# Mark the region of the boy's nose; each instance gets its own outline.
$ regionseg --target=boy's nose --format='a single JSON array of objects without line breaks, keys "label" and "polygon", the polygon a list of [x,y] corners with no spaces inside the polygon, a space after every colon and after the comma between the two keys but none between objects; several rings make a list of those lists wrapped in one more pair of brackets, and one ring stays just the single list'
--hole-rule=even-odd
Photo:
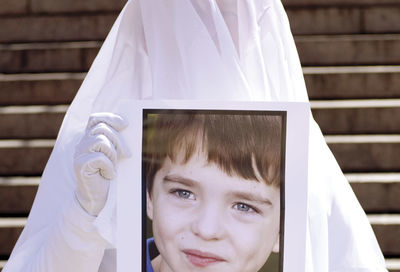
[{"label": "boy's nose", "polygon": [[218,212],[214,205],[208,205],[205,207],[199,208],[199,211],[194,215],[194,219],[191,227],[194,234],[198,236],[204,240],[218,240],[222,238],[224,232],[224,228],[222,222],[224,220],[222,214]]}]

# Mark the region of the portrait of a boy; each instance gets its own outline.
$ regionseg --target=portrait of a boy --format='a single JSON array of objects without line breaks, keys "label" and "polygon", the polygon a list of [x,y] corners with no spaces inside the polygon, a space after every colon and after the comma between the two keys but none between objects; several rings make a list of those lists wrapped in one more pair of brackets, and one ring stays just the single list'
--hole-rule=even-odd
[{"label": "portrait of a boy", "polygon": [[280,239],[281,193],[283,154],[283,116],[276,113],[256,112],[169,111],[149,115],[144,122],[143,168],[146,185],[146,202],[147,216],[152,222],[153,237],[147,240],[147,271],[165,272],[170,271],[178,272],[182,271],[255,272],[260,270],[272,252],[279,252]]}]

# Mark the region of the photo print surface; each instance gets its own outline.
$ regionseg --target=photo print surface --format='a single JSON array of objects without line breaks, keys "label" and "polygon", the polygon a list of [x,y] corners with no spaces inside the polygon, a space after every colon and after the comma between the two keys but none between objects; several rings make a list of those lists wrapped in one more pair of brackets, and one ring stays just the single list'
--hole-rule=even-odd
[{"label": "photo print surface", "polygon": [[144,110],[143,119],[142,179],[146,196],[146,214],[145,226],[146,234],[143,238],[142,263],[146,263],[145,271],[230,271],[247,271],[251,272],[280,271],[282,258],[278,254],[283,251],[283,224],[284,204],[284,168],[286,113],[282,111],[182,110],[159,110]]},{"label": "photo print surface", "polygon": [[117,272],[138,271],[166,271],[271,272],[304,271],[305,238],[307,211],[307,157],[308,105],[303,103],[211,102],[177,101],[128,101],[120,106],[122,116],[130,116],[130,125],[122,136],[128,140],[133,157],[121,162],[117,182],[118,186],[117,209]]}]

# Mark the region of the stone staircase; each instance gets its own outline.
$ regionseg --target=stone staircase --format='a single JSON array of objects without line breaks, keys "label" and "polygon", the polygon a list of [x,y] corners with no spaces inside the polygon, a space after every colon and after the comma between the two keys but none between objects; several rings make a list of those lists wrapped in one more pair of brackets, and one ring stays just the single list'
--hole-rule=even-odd
[{"label": "stone staircase", "polygon": [[346,175],[362,206],[367,213],[385,257],[389,271],[400,271],[400,115],[400,1],[390,0],[284,0],[303,67],[314,117],[322,130],[330,147]]},{"label": "stone staircase", "polygon": [[[388,267],[391,272],[400,271],[400,2],[396,0],[284,0],[303,66],[314,116],[323,131],[330,146],[368,216],[387,260]],[[125,1],[93,0],[2,0],[0,7],[0,223],[0,271],[24,225],[35,195],[42,171],[50,153],[64,114],[76,92],[112,24]]]}]

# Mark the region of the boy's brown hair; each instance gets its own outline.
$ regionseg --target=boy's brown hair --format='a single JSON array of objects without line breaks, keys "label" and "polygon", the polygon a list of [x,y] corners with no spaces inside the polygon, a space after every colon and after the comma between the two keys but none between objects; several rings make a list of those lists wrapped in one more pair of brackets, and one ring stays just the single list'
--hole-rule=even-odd
[{"label": "boy's brown hair", "polygon": [[167,157],[176,162],[180,154],[179,163],[186,164],[196,152],[203,152],[208,162],[216,164],[222,171],[231,176],[235,175],[245,179],[261,181],[279,188],[281,177],[282,129],[283,125],[282,116],[267,114],[252,114],[244,115],[233,113],[226,114],[204,113],[188,111],[189,112],[170,112],[151,115],[145,120],[144,133],[143,158],[147,190],[152,192],[153,179]]}]

